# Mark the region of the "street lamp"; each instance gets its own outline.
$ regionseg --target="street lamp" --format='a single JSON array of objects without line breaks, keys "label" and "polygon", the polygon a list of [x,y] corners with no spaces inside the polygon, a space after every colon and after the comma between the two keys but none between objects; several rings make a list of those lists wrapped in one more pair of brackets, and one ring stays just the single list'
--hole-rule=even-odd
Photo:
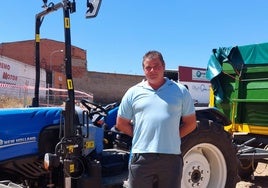
[{"label": "street lamp", "polygon": [[60,53],[58,52],[62,53],[63,52],[62,48],[61,50],[56,50],[51,52],[50,55],[49,68],[52,73],[51,63],[52,65],[52,58],[55,53]]},{"label": "street lamp", "polygon": [[[49,70],[51,71],[50,76],[51,74],[51,86],[50,87],[53,87],[53,79],[54,81],[53,76],[53,72],[51,64],[52,66],[52,58],[55,53],[61,53],[65,50],[60,49],[62,50],[57,50],[53,51],[50,53],[49,64]],[[52,92],[49,90],[48,91],[48,99],[47,103],[49,106],[50,96],[51,94],[52,96]],[[48,83],[48,88],[49,88],[49,84]]]}]

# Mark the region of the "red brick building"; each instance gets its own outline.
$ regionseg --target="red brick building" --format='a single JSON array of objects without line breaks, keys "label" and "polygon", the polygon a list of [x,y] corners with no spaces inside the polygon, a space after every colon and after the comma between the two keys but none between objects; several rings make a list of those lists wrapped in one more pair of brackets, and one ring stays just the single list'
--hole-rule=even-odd
[{"label": "red brick building", "polygon": [[[94,71],[88,72],[87,69],[87,61],[86,50],[73,46],[72,47],[72,71],[73,75],[74,89],[77,90],[82,91],[89,94],[93,94],[94,100],[96,102],[105,104],[116,101],[120,101],[123,95],[129,87],[139,82],[143,79],[143,76],[136,75],[116,74],[110,73],[92,72]],[[64,42],[57,41],[48,39],[41,39],[40,44],[40,58],[41,68],[45,69],[47,73],[47,84],[55,88],[66,88],[65,65],[64,59],[65,55],[61,50],[64,50],[65,46]],[[5,43],[0,43],[0,56],[5,56],[9,58],[14,59],[23,63],[29,64],[35,66],[35,40],[29,40],[25,41],[21,41]]]},{"label": "red brick building", "polygon": [[[41,39],[40,44],[40,63],[41,68],[45,69],[47,73],[47,85],[57,88],[66,88],[65,72],[65,60],[64,62],[65,54],[64,52],[65,46],[64,42],[57,41],[48,39]],[[35,66],[35,40],[29,40],[25,41],[21,41],[5,43],[0,43],[0,55],[8,57],[24,63],[29,64]],[[78,47],[72,46],[72,68],[73,78],[81,78],[87,75],[87,64],[86,51]]]}]

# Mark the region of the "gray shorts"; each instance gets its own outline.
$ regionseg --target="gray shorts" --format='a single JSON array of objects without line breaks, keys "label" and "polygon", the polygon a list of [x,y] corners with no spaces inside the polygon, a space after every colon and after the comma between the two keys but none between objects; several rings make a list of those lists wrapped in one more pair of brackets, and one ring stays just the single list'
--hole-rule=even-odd
[{"label": "gray shorts", "polygon": [[129,167],[129,177],[128,181],[129,185],[129,188],[151,188],[155,187],[160,188],[180,188],[183,166],[183,159],[181,155],[168,154],[148,153],[142,153],[140,154],[134,153],[131,160]]}]

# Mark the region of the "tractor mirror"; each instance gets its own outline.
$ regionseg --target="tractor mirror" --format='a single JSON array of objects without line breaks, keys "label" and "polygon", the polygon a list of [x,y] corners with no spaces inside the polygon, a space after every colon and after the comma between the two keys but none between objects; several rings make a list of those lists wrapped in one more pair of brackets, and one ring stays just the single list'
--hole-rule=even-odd
[{"label": "tractor mirror", "polygon": [[97,16],[101,2],[101,0],[87,0],[87,5],[86,18],[92,18]]}]

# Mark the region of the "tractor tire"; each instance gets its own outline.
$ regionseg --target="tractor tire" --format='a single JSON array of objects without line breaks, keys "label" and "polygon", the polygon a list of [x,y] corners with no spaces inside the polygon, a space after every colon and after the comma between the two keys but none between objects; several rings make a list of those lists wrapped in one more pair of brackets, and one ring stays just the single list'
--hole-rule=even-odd
[{"label": "tractor tire", "polygon": [[239,181],[238,170],[238,165],[239,161],[236,155],[236,150],[235,146],[232,142],[232,138],[230,134],[224,130],[222,126],[211,121],[207,120],[198,121],[196,130],[186,136],[182,140],[182,144],[181,149],[183,157],[184,163],[183,171],[183,175],[181,183],[181,187],[186,188],[198,187],[199,188],[235,188],[238,181]]}]

